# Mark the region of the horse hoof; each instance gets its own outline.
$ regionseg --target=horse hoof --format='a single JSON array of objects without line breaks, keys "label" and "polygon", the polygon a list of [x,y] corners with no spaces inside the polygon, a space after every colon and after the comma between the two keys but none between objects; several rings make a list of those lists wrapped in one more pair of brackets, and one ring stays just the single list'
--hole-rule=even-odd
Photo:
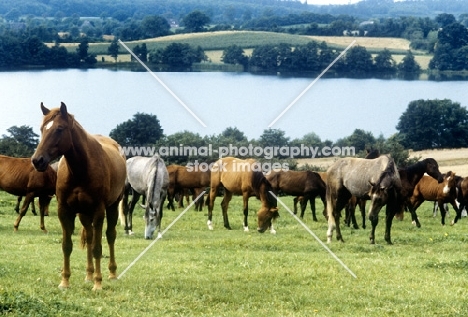
[{"label": "horse hoof", "polygon": [[248,227],[244,227],[244,232],[248,232],[249,230],[249,228]]},{"label": "horse hoof", "polygon": [[270,230],[271,235],[272,234],[276,234],[276,230]]}]

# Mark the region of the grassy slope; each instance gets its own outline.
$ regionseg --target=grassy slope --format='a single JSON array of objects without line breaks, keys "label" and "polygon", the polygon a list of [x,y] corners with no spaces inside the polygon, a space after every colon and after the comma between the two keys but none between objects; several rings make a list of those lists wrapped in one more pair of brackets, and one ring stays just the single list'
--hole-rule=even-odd
[{"label": "grassy slope", "polygon": [[[13,234],[12,225],[16,216],[13,210],[14,198],[0,191],[0,311],[10,310],[10,316],[131,316],[286,316],[463,316],[468,310],[466,281],[467,267],[466,233],[467,219],[462,219],[456,227],[441,227],[439,218],[432,218],[431,204],[426,203],[418,210],[422,225],[420,229],[413,227],[408,217],[402,222],[395,222],[392,231],[394,246],[386,245],[383,240],[383,215],[376,232],[377,245],[368,245],[369,230],[344,228],[343,233],[345,244],[334,242],[329,247],[359,277],[354,280],[282,207],[277,224],[277,235],[259,234],[254,230],[243,232],[241,226],[241,201],[237,196],[232,203],[229,213],[232,231],[223,229],[218,197],[214,214],[215,231],[206,229],[206,212],[188,211],[118,282],[103,281],[104,290],[96,294],[91,291],[92,285],[83,281],[85,274],[85,252],[77,246],[78,237],[74,235],[75,247],[72,256],[71,288],[65,292],[58,289],[62,262],[61,247],[61,232],[56,213],[55,199],[46,223],[49,233],[44,235],[38,228],[39,219],[28,214],[20,225],[20,231]],[[142,238],[142,213],[139,209],[135,216],[135,236],[125,236],[119,226],[116,246],[118,273],[122,272],[150,243]],[[318,223],[312,222],[309,210],[304,221],[321,239],[325,239],[327,224],[321,215]],[[255,211],[259,205],[255,199],[251,198],[249,222],[251,229],[255,228]],[[166,211],[162,227],[167,226],[180,213],[180,209],[175,212]],[[107,275],[106,262],[107,246],[103,245],[103,274]],[[291,205],[292,198],[284,198],[287,205]]]},{"label": "grassy slope", "polygon": [[[247,31],[220,31],[218,32],[212,32],[172,35],[170,36],[131,42],[125,42],[131,48],[138,44],[146,43],[148,51],[163,48],[172,42],[187,43],[193,46],[201,46],[206,52],[211,62],[216,63],[221,63],[220,59],[223,49],[231,45],[235,44],[247,49],[245,53],[250,54],[251,49],[260,45],[269,44],[288,43],[292,45],[296,45],[305,44],[311,40],[324,41],[331,47],[341,50],[345,48],[356,39],[356,45],[364,46],[370,52],[375,54],[385,48],[389,49],[398,63],[401,60],[409,48],[409,41],[404,39],[396,38],[378,38],[356,37],[333,37],[305,36],[282,33]],[[106,56],[109,43],[94,43],[89,45],[89,52],[98,55],[98,60],[101,60],[101,56]],[[416,59],[423,69],[426,69],[431,56],[425,55],[421,52],[414,52]],[[129,61],[129,56],[119,56],[119,61]],[[67,45],[71,50],[75,49],[76,45]],[[127,54],[124,48],[121,48],[121,54]],[[105,60],[111,60],[109,56]]]}]

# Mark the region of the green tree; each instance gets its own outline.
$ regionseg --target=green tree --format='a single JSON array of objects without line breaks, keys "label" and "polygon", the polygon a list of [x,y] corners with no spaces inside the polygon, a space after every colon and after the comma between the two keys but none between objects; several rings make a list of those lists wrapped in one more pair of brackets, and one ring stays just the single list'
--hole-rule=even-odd
[{"label": "green tree", "polygon": [[19,127],[15,126],[10,127],[7,131],[10,135],[3,135],[0,141],[0,153],[4,155],[15,157],[27,157],[31,156],[34,152],[38,144],[38,139],[39,135],[36,134],[31,127],[23,125]]},{"label": "green tree", "polygon": [[168,22],[165,18],[159,16],[153,15],[149,15],[144,17],[141,23],[141,27],[145,38],[151,38],[163,36],[170,34],[170,26]]},{"label": "green tree", "polygon": [[259,139],[259,144],[264,147],[269,146],[277,146],[279,147],[288,145],[290,138],[285,136],[285,131],[278,129],[273,129],[269,128],[271,129],[265,129]]},{"label": "green tree", "polygon": [[150,62],[157,64],[161,64],[166,65],[173,69],[185,69],[191,67],[193,63],[202,61],[207,59],[207,58],[202,48],[199,45],[196,49],[186,43],[171,43],[163,49],[160,49],[149,55]]},{"label": "green tree", "polygon": [[224,50],[221,59],[222,62],[228,64],[241,65],[245,67],[248,65],[248,58],[245,54],[244,50],[241,47],[234,44],[234,45],[229,46],[225,49]]},{"label": "green tree", "polygon": [[[175,133],[163,138],[156,143],[159,148],[161,153],[161,148],[164,148],[169,151],[164,158],[165,164],[174,164],[185,165],[188,161],[193,162],[196,160],[199,162],[214,161],[214,159],[208,156],[209,152],[200,154],[198,150],[208,146],[208,142],[206,138],[201,137],[199,134],[184,130],[184,131]],[[187,148],[197,149],[197,151],[184,151],[184,147]],[[170,152],[170,148],[171,147],[178,150]],[[182,147],[182,153],[179,151]]]},{"label": "green tree", "polygon": [[209,16],[202,12],[198,10],[196,10],[186,15],[182,20],[182,22],[185,27],[186,30],[190,32],[200,32],[205,30],[205,26],[209,24],[211,20]]},{"label": "green tree", "polygon": [[409,149],[417,150],[441,148],[458,148],[468,146],[468,112],[466,108],[459,106],[461,105],[448,99],[440,100],[418,100],[410,102],[406,111],[402,114],[396,127],[399,132],[399,136],[403,145]]},{"label": "green tree", "polygon": [[396,73],[397,69],[397,65],[390,52],[388,49],[385,49],[379,53],[374,59],[374,67],[376,72],[384,74],[392,74]]},{"label": "green tree", "polygon": [[373,62],[372,55],[367,51],[365,47],[359,46],[355,46],[347,51],[345,59],[344,67],[344,71],[348,72],[352,74],[359,75],[367,74],[373,71]]},{"label": "green tree", "polygon": [[109,136],[121,145],[126,146],[135,146],[154,145],[163,135],[163,130],[156,115],[141,113],[136,113],[133,118],[120,124],[110,132]]},{"label": "green tree", "polygon": [[415,73],[419,73],[421,72],[421,68],[419,64],[416,61],[410,49],[402,60],[397,66],[399,72],[404,74]]},{"label": "green tree", "polygon": [[108,54],[115,59],[116,63],[117,62],[117,58],[119,53],[119,45],[117,41],[117,39],[114,39],[109,46],[107,52],[108,50]]},{"label": "green tree", "polygon": [[235,127],[227,127],[219,136],[219,138],[220,142],[225,143],[225,145],[229,143],[238,143],[247,142],[248,140],[244,133],[237,128]]},{"label": "green tree", "polygon": [[350,146],[355,148],[356,153],[364,151],[372,146],[376,143],[376,139],[371,132],[367,132],[361,129],[355,129],[351,135],[342,139],[337,141],[335,145],[342,146]]}]

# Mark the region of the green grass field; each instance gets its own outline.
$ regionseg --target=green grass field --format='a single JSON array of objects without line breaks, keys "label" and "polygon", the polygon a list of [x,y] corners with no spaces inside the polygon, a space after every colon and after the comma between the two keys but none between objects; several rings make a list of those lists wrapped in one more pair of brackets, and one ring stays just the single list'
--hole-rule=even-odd
[{"label": "green grass field", "polygon": [[[422,228],[413,228],[408,214],[403,222],[394,221],[392,233],[394,245],[385,245],[383,214],[376,231],[376,245],[369,245],[369,230],[343,228],[344,243],[333,242],[329,247],[357,276],[356,280],[335,261],[309,233],[282,207],[276,225],[277,235],[256,233],[256,210],[260,204],[251,197],[249,221],[251,232],[242,231],[241,199],[237,196],[233,201],[229,213],[232,230],[223,229],[218,197],[213,218],[215,229],[209,232],[206,225],[206,210],[202,212],[188,211],[118,281],[103,280],[103,291],[92,292],[92,284],[84,282],[85,272],[85,251],[78,247],[78,236],[74,236],[75,247],[72,256],[71,288],[64,291],[58,289],[62,264],[61,231],[57,217],[55,198],[51,207],[51,215],[46,218],[47,235],[39,230],[39,218],[28,213],[23,219],[18,232],[13,233],[13,225],[16,215],[13,210],[15,197],[0,192],[0,314],[11,316],[301,316],[464,316],[468,310],[467,270],[468,266],[467,233],[468,219],[464,218],[454,227],[440,225],[440,218],[432,218],[431,203],[425,203],[418,211]],[[138,210],[134,218],[135,236],[125,236],[119,225],[116,247],[118,273],[123,272],[151,242],[143,239],[142,211]],[[303,222],[325,242],[327,225],[322,215],[317,223],[312,222],[309,209]],[[183,211],[179,208],[176,212],[164,211],[163,230]],[[103,276],[107,276],[108,249],[106,243],[103,247]],[[284,197],[287,206],[292,206],[292,197]],[[317,199],[320,216],[322,207]]]}]

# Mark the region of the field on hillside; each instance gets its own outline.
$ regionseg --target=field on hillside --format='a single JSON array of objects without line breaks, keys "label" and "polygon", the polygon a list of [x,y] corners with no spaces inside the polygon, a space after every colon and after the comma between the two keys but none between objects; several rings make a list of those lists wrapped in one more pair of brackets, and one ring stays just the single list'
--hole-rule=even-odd
[{"label": "field on hillside", "polygon": [[[396,62],[400,62],[409,49],[409,40],[398,38],[382,38],[323,36],[305,36],[282,33],[250,31],[220,31],[218,32],[213,32],[182,34],[130,42],[125,43],[131,49],[135,46],[142,43],[146,43],[149,51],[163,48],[172,42],[185,43],[195,46],[201,46],[205,51],[212,63],[221,63],[221,56],[223,49],[234,44],[238,45],[246,49],[246,54],[250,55],[253,48],[266,44],[271,44],[288,43],[292,45],[298,45],[305,44],[312,39],[320,42],[324,41],[331,47],[339,49],[344,49],[356,39],[356,45],[364,46],[370,52],[375,54],[385,48],[391,51]],[[91,43],[89,46],[89,52],[98,56],[98,62],[103,56],[107,62],[114,60],[106,54],[109,43]],[[427,69],[427,66],[432,56],[422,54],[422,52],[414,51],[416,61],[420,64],[423,69]],[[119,62],[126,62],[130,60],[130,57],[123,47],[120,49],[121,54],[118,59]],[[77,44],[62,44],[70,50],[76,50]]]},{"label": "field on hillside", "polygon": [[[189,210],[183,215],[181,209],[164,212],[163,229],[174,223],[161,240],[154,242],[143,239],[142,209],[135,211],[135,236],[124,236],[122,227],[118,227],[116,254],[119,274],[126,273],[113,283],[105,278],[107,274],[108,249],[103,238],[103,291],[91,292],[92,284],[84,282],[86,252],[79,247],[77,233],[73,237],[75,245],[71,259],[71,288],[64,291],[58,289],[62,264],[61,231],[57,216],[55,198],[46,219],[47,235],[39,230],[39,219],[28,213],[21,223],[18,233],[13,232],[15,198],[0,191],[0,314],[8,316],[250,316],[260,317],[292,316],[464,316],[468,310],[467,267],[468,218],[461,219],[456,226],[440,226],[440,218],[432,218],[432,203],[424,203],[418,211],[422,227],[415,229],[407,215],[404,221],[395,221],[392,228],[393,246],[384,243],[384,210],[376,232],[376,245],[369,245],[369,221],[366,229],[354,229],[342,226],[345,243],[332,242],[328,247],[357,278],[353,277],[302,225],[280,205],[280,217],[276,222],[277,235],[256,233],[256,211],[259,207],[258,201],[251,197],[249,205],[250,232],[242,231],[242,203],[240,197],[234,197],[229,210],[229,218],[233,231],[223,229],[220,205],[221,198],[217,198],[213,218],[215,229],[209,232],[206,225],[206,208],[202,213]],[[323,207],[317,199],[318,221],[313,223],[309,208],[302,223],[322,240],[326,241],[327,224],[321,213]],[[292,197],[281,197],[286,205],[292,208]],[[77,232],[81,225],[76,220]]]},{"label": "field on hillside", "polygon": [[[430,157],[436,159],[442,173],[450,171],[454,171],[460,176],[468,176],[468,148],[463,148],[459,149],[428,150],[420,151],[410,151],[410,157],[425,159]],[[299,165],[306,164],[317,166],[326,169],[338,159],[333,157],[327,157],[329,158],[298,159]]]}]

